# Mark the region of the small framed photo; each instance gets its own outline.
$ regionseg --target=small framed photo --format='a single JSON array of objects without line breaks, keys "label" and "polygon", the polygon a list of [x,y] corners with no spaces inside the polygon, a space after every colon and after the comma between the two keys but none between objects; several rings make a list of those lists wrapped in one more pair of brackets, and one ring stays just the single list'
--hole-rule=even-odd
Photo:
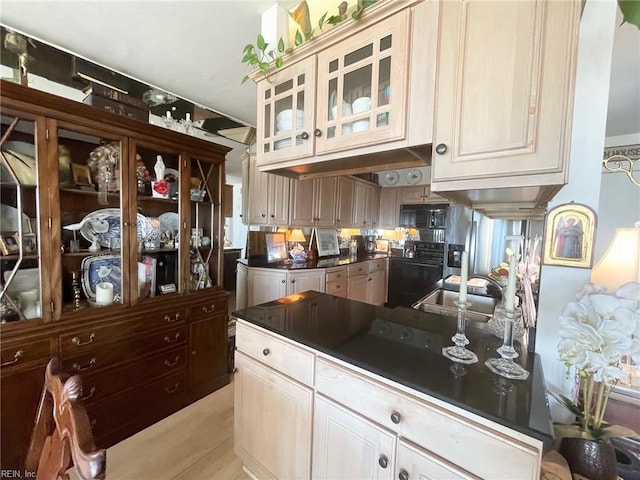
[{"label": "small framed photo", "polygon": [[[23,233],[23,241],[22,239],[23,246],[23,250],[25,254],[32,254],[37,252],[37,238],[35,233]],[[18,235],[16,234],[16,240]]]},{"label": "small framed photo", "polygon": [[572,202],[567,204],[559,205],[548,212],[545,219],[543,263],[547,265],[556,265],[581,268],[591,268],[596,224],[596,214],[590,207]]},{"label": "small framed photo", "polygon": [[19,245],[17,237],[17,232],[2,232],[0,235],[0,253],[4,256],[10,255],[14,255],[19,253]]},{"label": "small framed photo", "polygon": [[265,239],[267,254],[267,262],[269,263],[283,261],[288,258],[287,248],[284,233],[265,233]]},{"label": "small framed photo", "polygon": [[318,251],[318,256],[321,257],[336,255],[340,254],[337,231],[334,229],[317,229],[316,232],[317,247]]},{"label": "small framed photo", "polygon": [[74,183],[77,185],[93,185],[91,178],[91,171],[90,166],[73,163],[72,162],[71,166]]}]

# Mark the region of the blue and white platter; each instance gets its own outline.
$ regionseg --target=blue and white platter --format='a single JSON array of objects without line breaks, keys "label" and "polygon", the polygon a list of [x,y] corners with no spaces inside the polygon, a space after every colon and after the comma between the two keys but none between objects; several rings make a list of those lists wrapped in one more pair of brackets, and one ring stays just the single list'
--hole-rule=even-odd
[{"label": "blue and white platter", "polygon": [[122,279],[121,273],[121,260],[119,255],[97,255],[84,258],[81,265],[82,275],[82,288],[87,299],[92,300],[96,300],[96,285],[101,282],[107,282],[113,284],[113,291],[114,295],[120,295]]},{"label": "blue and white platter", "polygon": [[[80,223],[81,225],[80,232],[85,239],[91,242],[97,237],[100,246],[110,248],[110,240],[113,238],[121,238],[121,213],[120,209],[114,208],[106,208],[89,213]],[[150,227],[144,215],[137,213],[137,237],[145,239],[149,234]]]}]

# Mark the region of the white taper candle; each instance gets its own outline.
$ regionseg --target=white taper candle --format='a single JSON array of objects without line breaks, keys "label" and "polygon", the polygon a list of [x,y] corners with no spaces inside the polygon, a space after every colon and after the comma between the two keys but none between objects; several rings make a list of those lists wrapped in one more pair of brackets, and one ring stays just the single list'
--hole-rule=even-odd
[{"label": "white taper candle", "polygon": [[516,279],[517,257],[515,254],[512,254],[509,259],[509,265],[508,280],[507,287],[505,295],[505,311],[513,313],[514,311],[514,307],[516,287]]},{"label": "white taper candle", "polygon": [[459,296],[459,303],[466,303],[467,299],[467,293],[468,271],[468,251],[463,251],[461,259],[461,276]]}]

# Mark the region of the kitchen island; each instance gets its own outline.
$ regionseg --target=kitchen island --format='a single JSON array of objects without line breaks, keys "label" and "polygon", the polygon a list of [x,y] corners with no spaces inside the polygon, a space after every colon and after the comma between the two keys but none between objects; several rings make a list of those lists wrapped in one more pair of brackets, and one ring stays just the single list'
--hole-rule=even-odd
[{"label": "kitchen island", "polygon": [[527,381],[512,381],[491,373],[484,365],[486,358],[495,357],[500,339],[468,327],[469,346],[481,359],[474,365],[456,365],[441,355],[441,347],[450,345],[456,322],[450,318],[405,308],[388,309],[325,294],[308,291],[238,311],[235,392],[235,449],[248,471],[258,478],[420,478],[501,478],[510,479],[539,478],[542,452],[554,441],[540,360],[536,354],[524,352],[518,360],[531,374]]}]

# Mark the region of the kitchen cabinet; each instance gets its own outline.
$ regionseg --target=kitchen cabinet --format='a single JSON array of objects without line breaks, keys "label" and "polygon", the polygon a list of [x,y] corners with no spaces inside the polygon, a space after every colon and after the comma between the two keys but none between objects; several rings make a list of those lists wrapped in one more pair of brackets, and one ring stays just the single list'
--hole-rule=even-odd
[{"label": "kitchen cabinet", "polygon": [[250,154],[249,159],[248,192],[248,224],[253,225],[275,225],[287,226],[289,222],[289,200],[290,180],[284,177],[260,172],[257,167],[256,159]]},{"label": "kitchen cabinet", "polygon": [[324,269],[312,269],[296,271],[292,271],[263,268],[249,268],[247,279],[247,306],[253,306],[307,290],[315,290],[321,292],[325,292],[325,274]]},{"label": "kitchen cabinet", "polygon": [[[438,4],[434,1],[425,6],[420,2],[389,2],[369,7],[359,21],[349,20],[334,28],[330,33],[298,48],[286,60],[287,65],[264,78],[256,71],[252,75],[258,86],[257,156],[259,168],[263,171],[286,169],[298,175],[310,173],[323,162],[339,162],[343,170],[349,169],[344,163],[343,157],[428,144],[431,139],[431,114],[433,107],[435,41]],[[415,156],[401,154],[383,159],[370,156],[366,161],[370,164],[396,162],[418,162]]]},{"label": "kitchen cabinet", "polygon": [[297,478],[309,478],[311,465],[311,434],[313,391],[291,368],[298,358],[313,360],[311,356],[286,343],[271,339],[255,330],[241,327],[237,330],[236,341],[237,349],[235,363],[237,369],[234,381],[234,450],[255,478],[274,479]]},{"label": "kitchen cabinet", "polygon": [[380,192],[379,211],[378,228],[385,229],[394,229],[400,225],[400,204],[398,192],[398,189],[393,187],[381,187]]},{"label": "kitchen cabinet", "polygon": [[329,294],[346,298],[348,296],[347,291],[347,269],[344,265],[339,267],[326,268],[326,279],[325,292]]},{"label": "kitchen cabinet", "polygon": [[356,180],[354,194],[354,210],[353,227],[358,228],[364,228],[373,229],[378,228],[379,202],[380,186],[371,184],[368,182]]},{"label": "kitchen cabinet", "polygon": [[288,272],[288,278],[287,295],[291,295],[308,290],[314,290],[320,292],[325,292],[325,269],[311,269],[307,271],[292,271]]},{"label": "kitchen cabinet", "polygon": [[578,38],[581,9],[580,2],[548,2],[541,0],[505,4],[471,0],[464,2],[443,2],[440,7],[436,96],[438,103],[435,118],[431,180],[431,190],[456,202],[466,204],[489,215],[502,210],[519,210],[524,217],[542,206],[567,182]]},{"label": "kitchen cabinet", "polygon": [[298,227],[306,226],[325,227],[332,227],[336,226],[337,177],[327,177],[310,180],[294,180],[290,182],[292,186],[289,224]]},{"label": "kitchen cabinet", "polygon": [[396,468],[398,478],[404,478],[413,479],[417,478],[463,480],[469,480],[477,477],[470,475],[459,468],[405,441],[399,439],[397,443],[397,455]]},{"label": "kitchen cabinet", "polygon": [[347,298],[376,305],[382,305],[386,302],[387,294],[388,259],[380,259],[378,260],[372,260],[347,266]]},{"label": "kitchen cabinet", "polygon": [[431,188],[427,185],[426,186],[404,187],[398,187],[399,205],[414,204],[427,204],[438,203],[445,204],[449,202],[446,199],[435,193],[431,192]]},{"label": "kitchen cabinet", "polygon": [[336,206],[336,227],[341,228],[345,227],[350,228],[353,224],[354,199],[355,181],[353,178],[345,176],[338,176],[337,181]]},{"label": "kitchen cabinet", "polygon": [[[104,449],[229,382],[228,372],[220,370],[221,353],[226,352],[226,328],[189,329],[191,321],[214,321],[197,313],[196,306],[214,307],[226,316],[227,296],[222,288],[223,254],[222,243],[224,158],[227,148],[12,83],[0,81],[1,132],[0,191],[3,227],[16,234],[17,251],[0,254],[0,275],[6,283],[0,294],[2,353],[2,432],[17,441],[2,443],[3,468],[21,469],[20,462],[24,455],[23,433],[31,429],[43,381],[44,366],[51,355],[60,357],[65,371],[82,374],[86,386],[85,397],[97,444]],[[190,359],[186,351],[191,339],[204,368],[192,367],[193,377],[189,377]],[[24,379],[14,378],[7,363],[24,373]],[[5,347],[14,352],[15,358],[5,358]]]}]

